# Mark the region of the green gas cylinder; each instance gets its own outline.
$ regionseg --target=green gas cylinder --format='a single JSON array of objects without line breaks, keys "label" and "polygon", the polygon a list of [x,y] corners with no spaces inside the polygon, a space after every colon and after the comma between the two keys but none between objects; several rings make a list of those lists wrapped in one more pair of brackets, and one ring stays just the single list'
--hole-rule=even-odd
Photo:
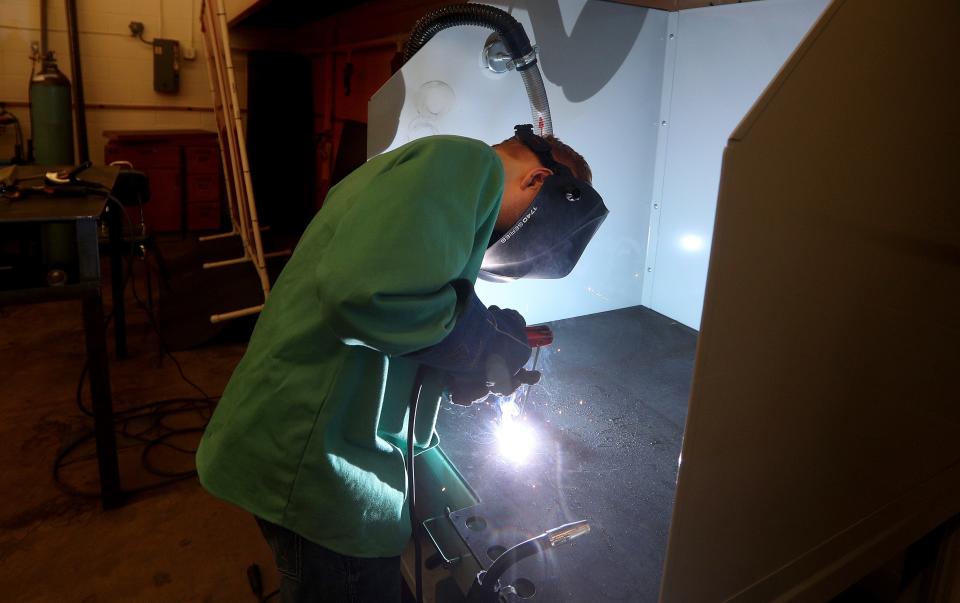
[{"label": "green gas cylinder", "polygon": [[[43,58],[41,70],[32,77],[29,88],[31,127],[34,160],[38,165],[52,167],[72,166],[74,162],[74,148],[70,81],[58,68],[53,52],[48,52]],[[63,285],[73,280],[76,262],[75,224],[68,222],[44,223],[41,227],[41,239],[43,263],[47,271],[47,283],[52,286]]]},{"label": "green gas cylinder", "polygon": [[73,131],[71,101],[71,85],[69,80],[58,68],[53,52],[48,52],[43,59],[41,70],[32,77],[29,88],[31,127],[34,157],[37,164],[45,166],[61,166],[74,165]]}]

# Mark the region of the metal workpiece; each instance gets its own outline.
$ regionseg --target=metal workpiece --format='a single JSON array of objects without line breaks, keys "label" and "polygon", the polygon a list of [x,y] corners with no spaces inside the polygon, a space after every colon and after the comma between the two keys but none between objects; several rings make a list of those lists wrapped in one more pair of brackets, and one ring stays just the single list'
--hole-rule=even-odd
[{"label": "metal workpiece", "polygon": [[440,445],[479,501],[471,507],[452,507],[448,518],[473,550],[463,571],[483,571],[511,547],[561,526],[552,536],[556,542],[585,528],[563,524],[587,520],[591,532],[560,546],[545,545],[539,553],[517,561],[500,576],[500,598],[509,601],[591,602],[656,600],[664,560],[697,335],[695,331],[645,308],[636,307],[549,323],[556,339],[540,355],[538,369],[544,373],[541,383],[531,388],[522,413],[512,421],[518,429],[502,432],[501,411],[494,399],[467,408],[444,404],[437,421]]}]

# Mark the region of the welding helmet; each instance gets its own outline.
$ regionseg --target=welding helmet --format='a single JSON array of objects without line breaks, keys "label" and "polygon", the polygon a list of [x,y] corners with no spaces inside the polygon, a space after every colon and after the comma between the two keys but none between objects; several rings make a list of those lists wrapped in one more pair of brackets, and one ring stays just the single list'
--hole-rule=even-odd
[{"label": "welding helmet", "polygon": [[486,251],[481,267],[480,277],[487,281],[504,282],[522,278],[559,279],[570,273],[577,263],[587,245],[608,213],[601,197],[588,182],[575,177],[569,168],[554,159],[548,142],[534,133],[530,124],[515,127],[517,139],[535,154],[542,165],[553,172],[544,181],[537,195],[515,224],[495,239]]}]

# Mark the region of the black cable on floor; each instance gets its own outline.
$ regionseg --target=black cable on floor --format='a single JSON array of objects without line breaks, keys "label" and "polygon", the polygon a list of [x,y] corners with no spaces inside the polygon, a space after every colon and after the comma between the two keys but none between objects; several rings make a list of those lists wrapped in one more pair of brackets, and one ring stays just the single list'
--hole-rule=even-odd
[{"label": "black cable on floor", "polygon": [[[148,473],[164,479],[158,483],[126,492],[131,493],[149,490],[192,477],[196,474],[195,469],[171,472],[160,469],[150,460],[150,453],[159,447],[194,456],[196,449],[176,445],[168,440],[177,436],[203,432],[218,398],[212,397],[198,385],[187,377],[180,362],[169,349],[153,314],[140,297],[136,287],[134,267],[134,248],[131,244],[124,281],[124,291],[129,283],[137,304],[146,315],[150,326],[159,339],[162,352],[174,363],[182,380],[199,393],[202,397],[180,397],[153,401],[114,412],[115,428],[120,436],[138,443],[118,447],[118,451],[142,446],[141,464]],[[60,477],[62,467],[96,457],[95,453],[67,461],[68,457],[83,444],[95,438],[91,429],[62,449],[55,458],[52,477],[60,489],[72,495],[96,497],[97,493],[80,491],[64,483]],[[86,380],[88,365],[84,361],[76,391],[76,403],[79,410],[87,416],[93,416],[93,411],[83,403],[83,386]],[[185,413],[195,413],[199,419],[198,426],[182,427],[172,427],[164,423],[165,420]],[[125,216],[129,228],[133,231],[133,226],[122,204],[112,195],[106,194],[108,201]],[[112,308],[104,321],[105,330],[115,316]]]}]

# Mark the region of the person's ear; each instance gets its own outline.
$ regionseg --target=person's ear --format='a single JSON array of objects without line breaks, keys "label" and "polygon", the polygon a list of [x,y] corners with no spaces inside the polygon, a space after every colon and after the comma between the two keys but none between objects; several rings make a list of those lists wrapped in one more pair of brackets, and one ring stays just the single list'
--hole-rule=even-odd
[{"label": "person's ear", "polygon": [[540,166],[529,171],[523,180],[521,185],[524,190],[531,189],[531,192],[539,192],[539,191],[547,177],[551,176],[554,172],[544,167]]}]

